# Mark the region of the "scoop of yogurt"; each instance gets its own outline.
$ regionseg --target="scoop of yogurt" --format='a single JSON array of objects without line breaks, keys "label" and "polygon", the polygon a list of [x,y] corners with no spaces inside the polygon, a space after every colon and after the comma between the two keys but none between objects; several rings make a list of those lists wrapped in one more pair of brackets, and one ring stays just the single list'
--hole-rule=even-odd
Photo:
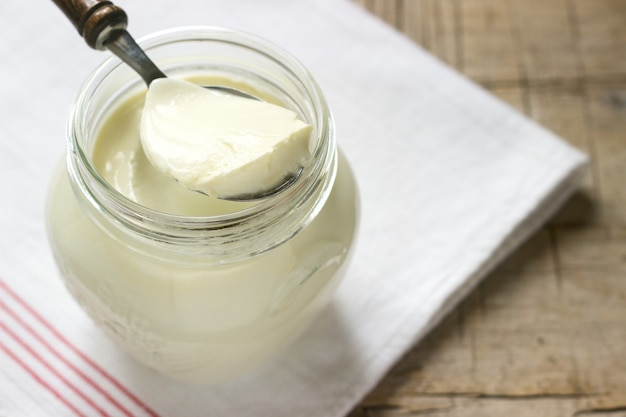
[{"label": "scoop of yogurt", "polygon": [[160,172],[173,178],[189,189],[220,198],[226,198],[254,194],[269,190],[280,185],[284,179],[299,170],[310,156],[309,140],[312,127],[300,120],[294,112],[279,106],[259,100],[220,93],[186,81],[168,78],[153,80],[148,89],[140,123],[140,138],[144,152],[152,165]]}]

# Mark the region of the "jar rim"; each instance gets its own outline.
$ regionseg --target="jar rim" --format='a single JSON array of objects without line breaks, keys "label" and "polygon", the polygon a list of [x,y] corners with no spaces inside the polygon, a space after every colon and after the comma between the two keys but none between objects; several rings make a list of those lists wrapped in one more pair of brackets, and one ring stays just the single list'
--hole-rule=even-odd
[{"label": "jar rim", "polygon": [[[191,237],[196,238],[195,231],[219,231],[238,227],[242,239],[246,239],[246,232],[253,233],[245,226],[253,222],[256,230],[268,228],[277,223],[288,213],[307,207],[307,216],[312,218],[325,202],[333,183],[336,169],[336,149],[333,118],[321,89],[309,71],[290,53],[278,46],[254,34],[215,26],[186,26],[159,31],[138,39],[138,44],[148,52],[157,48],[177,43],[210,41],[243,48],[262,55],[279,65],[293,77],[301,91],[305,93],[314,114],[314,130],[319,137],[311,153],[310,163],[305,166],[299,178],[288,188],[247,208],[229,213],[210,216],[185,216],[158,211],[139,204],[124,195],[105,180],[91,162],[91,158],[82,145],[80,139],[84,133],[84,112],[90,100],[104,81],[117,69],[126,65],[117,57],[111,56],[95,69],[82,85],[72,107],[68,121],[68,167],[70,174],[76,178],[77,185],[95,210],[108,216],[137,233],[162,240],[168,236],[178,241]],[[314,204],[304,203],[311,198],[315,199]],[[137,84],[144,83],[137,75]],[[319,192],[321,183],[323,192]]]}]

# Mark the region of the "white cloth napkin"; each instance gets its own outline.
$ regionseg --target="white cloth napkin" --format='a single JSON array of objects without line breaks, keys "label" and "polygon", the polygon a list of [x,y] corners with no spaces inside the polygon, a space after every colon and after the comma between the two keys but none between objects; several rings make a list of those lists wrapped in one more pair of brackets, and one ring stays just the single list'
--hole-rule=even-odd
[{"label": "white cloth napkin", "polygon": [[192,387],[172,382],[135,363],[119,350],[90,322],[65,291],[47,245],[44,222],[44,205],[48,179],[65,148],[64,129],[68,108],[81,82],[106,53],[89,50],[52,2],[0,1],[0,99],[2,103],[0,130],[0,214],[0,416],[263,416],[343,416],[374,386],[397,359],[442,318],[487,272],[543,223],[579,184],[587,159],[551,133],[534,124],[442,64],[407,39],[347,0],[248,0],[117,2],[130,14],[130,31],[137,37],[168,27],[204,24],[230,27],[257,33],[293,52],[311,70],[325,91],[336,118],[338,140],[357,173],[362,199],[362,222],[356,253],[346,278],[328,309],[286,353],[267,367],[237,382],[211,387]]}]

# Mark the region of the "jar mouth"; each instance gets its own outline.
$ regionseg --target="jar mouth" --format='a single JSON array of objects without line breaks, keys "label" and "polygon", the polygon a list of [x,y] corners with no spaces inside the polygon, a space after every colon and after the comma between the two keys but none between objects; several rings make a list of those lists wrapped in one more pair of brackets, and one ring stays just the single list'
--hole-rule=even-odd
[{"label": "jar mouth", "polygon": [[226,214],[193,217],[167,213],[148,208],[128,198],[105,180],[92,163],[93,135],[106,115],[127,92],[146,90],[145,84],[139,76],[117,57],[111,55],[84,82],[72,107],[68,123],[68,169],[91,208],[136,232],[161,239],[165,236],[178,239],[196,235],[194,231],[222,230],[236,226],[240,228],[252,222],[257,230],[273,227],[291,213],[298,212],[312,218],[321,207],[328,196],[336,172],[336,149],[333,119],[320,87],[306,68],[288,52],[266,40],[249,33],[211,26],[191,26],[163,30],[139,39],[138,43],[165,73],[177,74],[186,71],[200,74],[207,66],[227,72],[231,70],[241,77],[253,77],[262,87],[283,95],[295,112],[306,122],[313,126],[311,156],[297,180],[288,188],[249,207]]}]

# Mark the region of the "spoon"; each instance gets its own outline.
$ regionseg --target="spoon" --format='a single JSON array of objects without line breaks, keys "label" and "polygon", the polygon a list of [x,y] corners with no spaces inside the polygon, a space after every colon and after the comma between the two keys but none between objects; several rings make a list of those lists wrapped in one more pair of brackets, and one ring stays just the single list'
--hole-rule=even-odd
[{"label": "spoon", "polygon": [[[152,61],[136,42],[126,29],[128,22],[127,15],[123,9],[107,0],[52,0],[73,24],[89,46],[97,50],[109,50],[138,73],[148,86],[155,79],[167,77]],[[278,184],[268,189],[249,194],[230,196],[216,196],[220,199],[243,202],[264,199],[284,190],[293,184],[302,171],[302,166],[295,173],[289,174]],[[205,86],[205,88],[214,89],[225,93],[258,100],[258,98],[236,89],[223,86]]]}]

